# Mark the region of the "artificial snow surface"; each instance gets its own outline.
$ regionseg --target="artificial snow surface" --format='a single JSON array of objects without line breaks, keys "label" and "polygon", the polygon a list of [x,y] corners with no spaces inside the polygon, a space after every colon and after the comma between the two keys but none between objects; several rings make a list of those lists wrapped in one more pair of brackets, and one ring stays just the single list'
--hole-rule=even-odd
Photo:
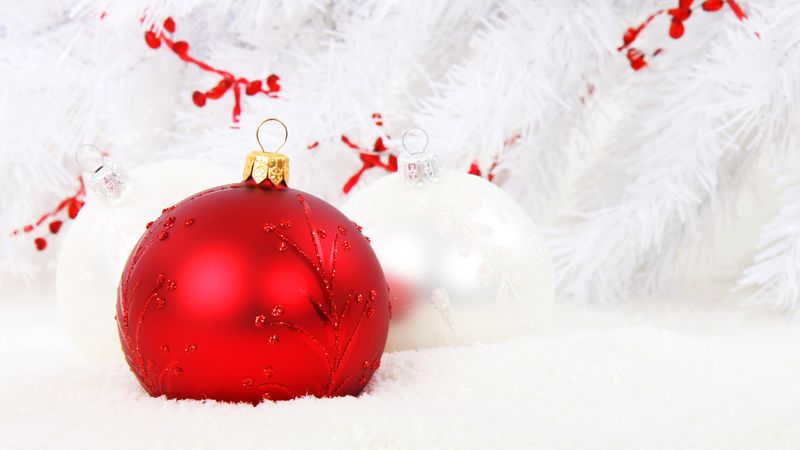
[{"label": "artificial snow surface", "polygon": [[522,338],[507,342],[386,354],[373,380],[359,398],[307,399],[258,405],[152,399],[139,386],[123,361],[112,363],[87,362],[77,356],[60,327],[50,286],[41,288],[0,286],[0,448],[196,449],[201,448],[430,448],[733,449],[800,449],[800,327],[786,316],[738,307],[738,300],[716,288],[695,288],[691,293],[656,301],[610,307],[557,305],[552,330],[546,335]]}]

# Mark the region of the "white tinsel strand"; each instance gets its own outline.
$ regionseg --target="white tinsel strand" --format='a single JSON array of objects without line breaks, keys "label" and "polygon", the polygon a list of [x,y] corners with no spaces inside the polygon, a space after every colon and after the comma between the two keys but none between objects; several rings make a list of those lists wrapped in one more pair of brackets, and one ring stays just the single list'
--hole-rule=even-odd
[{"label": "white tinsel strand", "polygon": [[755,257],[754,264],[745,271],[737,283],[737,289],[755,289],[748,299],[750,303],[772,307],[778,310],[800,312],[800,225],[800,167],[796,167],[779,179],[778,185],[784,187],[780,200],[780,210],[764,229],[760,237],[759,250]]},{"label": "white tinsel strand", "polygon": [[677,255],[710,228],[712,214],[726,209],[756,160],[768,150],[787,148],[796,137],[797,112],[794,105],[800,98],[797,55],[786,55],[786,43],[791,41],[800,16],[800,6],[786,1],[750,10],[754,29],[762,30],[760,39],[731,16],[708,29],[702,38],[689,34],[672,46],[656,68],[635,73],[632,86],[621,93],[628,102],[626,112],[604,153],[584,177],[575,224],[555,235],[551,243],[561,295],[583,301],[610,301],[653,292],[671,271]]}]

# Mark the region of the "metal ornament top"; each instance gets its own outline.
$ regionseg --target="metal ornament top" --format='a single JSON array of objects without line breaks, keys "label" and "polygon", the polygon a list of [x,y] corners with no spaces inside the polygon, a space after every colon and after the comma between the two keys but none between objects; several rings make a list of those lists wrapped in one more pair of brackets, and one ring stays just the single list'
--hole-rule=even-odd
[{"label": "metal ornament top", "polygon": [[90,144],[83,144],[76,150],[75,159],[78,165],[84,173],[84,179],[87,187],[95,196],[108,203],[112,203],[121,197],[128,185],[126,173],[110,159],[105,157],[102,152],[97,146]]},{"label": "metal ornament top", "polygon": [[[260,183],[267,179],[274,185],[277,186],[282,183],[288,184],[289,172],[289,161],[288,156],[278,153],[286,143],[288,138],[288,130],[285,124],[277,118],[268,118],[259,125],[256,131],[256,139],[259,145],[260,149],[249,152],[246,158],[243,174],[243,181],[251,177],[256,183]],[[271,121],[277,122],[283,127],[284,133],[283,142],[276,148],[274,152],[267,152],[264,148],[260,140],[259,132],[262,126]]]},{"label": "metal ornament top", "polygon": [[[403,134],[401,142],[403,149],[399,158],[399,167],[404,179],[411,183],[418,184],[424,183],[432,181],[436,178],[438,171],[436,159],[432,152],[428,150],[429,137],[425,130],[417,127],[406,130]],[[421,148],[410,149],[407,143],[407,137],[411,131],[417,131],[421,132],[425,139],[424,144]]]}]

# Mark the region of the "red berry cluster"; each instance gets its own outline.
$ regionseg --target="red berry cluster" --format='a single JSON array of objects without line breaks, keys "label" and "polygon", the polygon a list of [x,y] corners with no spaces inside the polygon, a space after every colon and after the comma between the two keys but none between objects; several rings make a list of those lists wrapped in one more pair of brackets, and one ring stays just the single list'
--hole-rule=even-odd
[{"label": "red berry cluster", "polygon": [[[395,172],[399,169],[396,155],[389,154],[386,161],[381,160],[381,155],[386,153],[387,147],[384,145],[382,136],[377,137],[373,144],[372,149],[363,148],[352,142],[346,135],[342,135],[341,139],[343,143],[352,149],[357,150],[363,166],[354,174],[349,178],[343,186],[342,190],[346,195],[356,185],[365,171],[375,167],[381,168],[389,172]],[[383,127],[383,122],[381,114],[377,113],[372,113],[372,119],[376,127]],[[310,149],[316,147],[317,142],[308,147]]]},{"label": "red berry cluster", "polygon": [[[357,150],[363,166],[355,173],[351,176],[343,186],[342,190],[346,195],[356,185],[365,171],[375,167],[384,169],[388,172],[396,172],[398,169],[398,161],[395,155],[389,154],[385,161],[381,159],[382,155],[387,154],[387,148],[384,143],[382,135],[376,138],[371,149],[364,148],[352,142],[346,135],[342,135],[341,139],[343,143],[352,149]],[[495,177],[495,170],[499,164],[500,154],[498,153],[494,157],[490,166],[485,175],[488,181],[493,181]],[[468,171],[469,175],[484,176],[479,166],[478,160],[473,160]],[[514,146],[522,135],[517,134],[505,140],[503,146],[504,149]],[[375,112],[372,116],[373,122],[377,127],[382,127],[384,123],[381,114]],[[318,146],[319,142],[317,141],[307,146],[310,151]]]},{"label": "red berry cluster", "polygon": [[[479,166],[478,159],[473,160],[468,171],[469,174],[474,175],[481,177],[484,176]],[[494,177],[495,176],[493,172],[496,167],[498,163],[498,159],[499,158],[495,157],[487,173],[487,181],[493,181]]]},{"label": "red berry cluster", "polygon": [[230,72],[215,68],[208,64],[189,55],[189,44],[185,41],[175,41],[164,33],[166,32],[171,36],[174,32],[176,27],[173,19],[169,17],[163,21],[163,31],[156,32],[154,27],[145,32],[145,43],[154,50],[160,47],[162,43],[182,60],[205,71],[217,74],[221,79],[215,86],[206,91],[193,91],[192,100],[197,107],[203,107],[207,100],[215,100],[221,98],[229,91],[233,91],[234,103],[232,117],[234,123],[238,123],[241,112],[241,94],[243,89],[246,95],[251,96],[261,93],[271,98],[276,98],[278,93],[281,89],[279,82],[280,78],[274,74],[269,75],[264,81],[259,79],[253,80],[236,76]]},{"label": "red berry cluster", "polygon": [[[29,234],[46,222],[48,222],[48,229],[51,234],[57,234],[63,224],[63,220],[54,218],[65,210],[69,219],[75,219],[83,206],[86,192],[84,183],[82,177],[78,176],[79,188],[75,194],[62,200],[55,209],[42,215],[35,223],[26,225],[19,229],[12,230],[12,235],[18,235],[21,233]],[[42,251],[47,247],[47,241],[44,237],[40,236],[34,239],[34,244],[37,250]]]},{"label": "red berry cluster", "polygon": [[[692,16],[694,0],[678,0],[678,5],[674,8],[659,10],[649,16],[638,26],[627,29],[623,36],[623,44],[617,48],[620,52],[624,51],[632,69],[638,71],[647,65],[644,52],[631,46],[642,31],[658,16],[665,14],[671,17],[669,36],[674,39],[678,39],[682,37],[685,31],[684,22]],[[739,21],[744,21],[747,17],[735,0],[704,0],[700,6],[704,11],[713,12],[721,10],[727,4]],[[662,49],[656,49],[651,56],[655,56],[662,52]]]},{"label": "red berry cluster", "polygon": [[[499,153],[495,155],[489,168],[486,172],[486,179],[491,182],[495,177],[495,171],[499,163],[500,155]],[[483,173],[480,168],[478,160],[476,159],[472,161],[472,162],[468,171],[469,174],[481,177]],[[505,140],[503,144],[503,149],[507,149],[515,145],[521,137],[520,133],[513,136]],[[593,86],[591,90],[593,93]]]}]

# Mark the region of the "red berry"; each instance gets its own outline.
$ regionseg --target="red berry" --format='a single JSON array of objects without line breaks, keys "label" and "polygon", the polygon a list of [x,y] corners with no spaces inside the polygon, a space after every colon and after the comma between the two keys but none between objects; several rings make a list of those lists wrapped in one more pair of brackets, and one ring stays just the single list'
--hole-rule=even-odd
[{"label": "red berry", "polygon": [[247,84],[245,91],[246,94],[251,96],[261,91],[262,84],[260,80],[255,80]]},{"label": "red berry", "polygon": [[647,65],[642,52],[636,49],[630,48],[627,53],[626,56],[628,59],[633,70],[637,71],[641,69]]},{"label": "red berry", "polygon": [[161,43],[160,39],[159,39],[153,31],[146,31],[145,34],[145,40],[148,46],[152,48],[152,49],[156,49],[160,47]]},{"label": "red berry", "polygon": [[85,203],[76,199],[72,199],[68,204],[67,208],[68,216],[71,220],[77,217],[78,213],[84,204]]},{"label": "red berry", "polygon": [[203,93],[198,91],[194,91],[192,95],[192,100],[195,105],[199,107],[203,107],[205,105],[206,101],[206,94]]},{"label": "red berry", "polygon": [[387,149],[385,146],[381,137],[378,137],[375,142],[373,146],[373,151],[377,152],[381,152],[386,150]]},{"label": "red berry", "polygon": [[673,20],[682,21],[688,19],[692,12],[690,8],[679,7],[677,8],[670,9],[666,12],[672,16]]},{"label": "red berry", "polygon": [[635,40],[638,35],[639,31],[633,28],[628,28],[628,29],[623,36],[623,42],[626,46],[627,45],[631,43]]},{"label": "red berry", "polygon": [[56,234],[60,229],[62,225],[62,221],[60,220],[55,220],[49,224],[49,229],[51,233]]},{"label": "red berry", "polygon": [[25,225],[23,229],[24,232],[27,233],[32,232],[34,228],[33,225]]},{"label": "red berry", "polygon": [[231,83],[228,79],[223,79],[213,88],[207,92],[207,97],[211,99],[218,99],[223,96],[226,91],[231,87]]},{"label": "red berry", "polygon": [[47,245],[47,241],[43,238],[39,237],[34,240],[34,243],[38,251],[41,251],[45,249]]},{"label": "red berry", "polygon": [[182,56],[187,54],[189,49],[189,46],[187,42],[183,41],[178,41],[173,44],[173,48],[174,50],[177,54]]},{"label": "red berry", "polygon": [[468,173],[472,175],[481,176],[481,172],[478,165],[478,161],[476,160],[472,162],[468,171]]},{"label": "red berry", "polygon": [[669,34],[673,39],[677,39],[681,37],[684,33],[684,26],[681,20],[675,20],[674,18],[670,25]]},{"label": "red berry", "polygon": [[707,0],[703,2],[702,7],[703,10],[711,12],[712,11],[717,11],[721,9],[724,5],[724,1],[722,0]]},{"label": "red berry", "polygon": [[397,156],[393,155],[389,155],[389,161],[387,165],[385,167],[386,170],[392,172],[397,172],[398,168],[398,161]]},{"label": "red berry", "polygon": [[280,79],[277,75],[273,74],[272,74],[268,76],[266,80],[269,93],[270,92],[278,92],[281,90],[281,86],[278,83]]},{"label": "red berry", "polygon": [[163,28],[167,31],[171,33],[175,32],[175,24],[174,20],[170,17],[168,17],[164,20],[163,24]]}]

